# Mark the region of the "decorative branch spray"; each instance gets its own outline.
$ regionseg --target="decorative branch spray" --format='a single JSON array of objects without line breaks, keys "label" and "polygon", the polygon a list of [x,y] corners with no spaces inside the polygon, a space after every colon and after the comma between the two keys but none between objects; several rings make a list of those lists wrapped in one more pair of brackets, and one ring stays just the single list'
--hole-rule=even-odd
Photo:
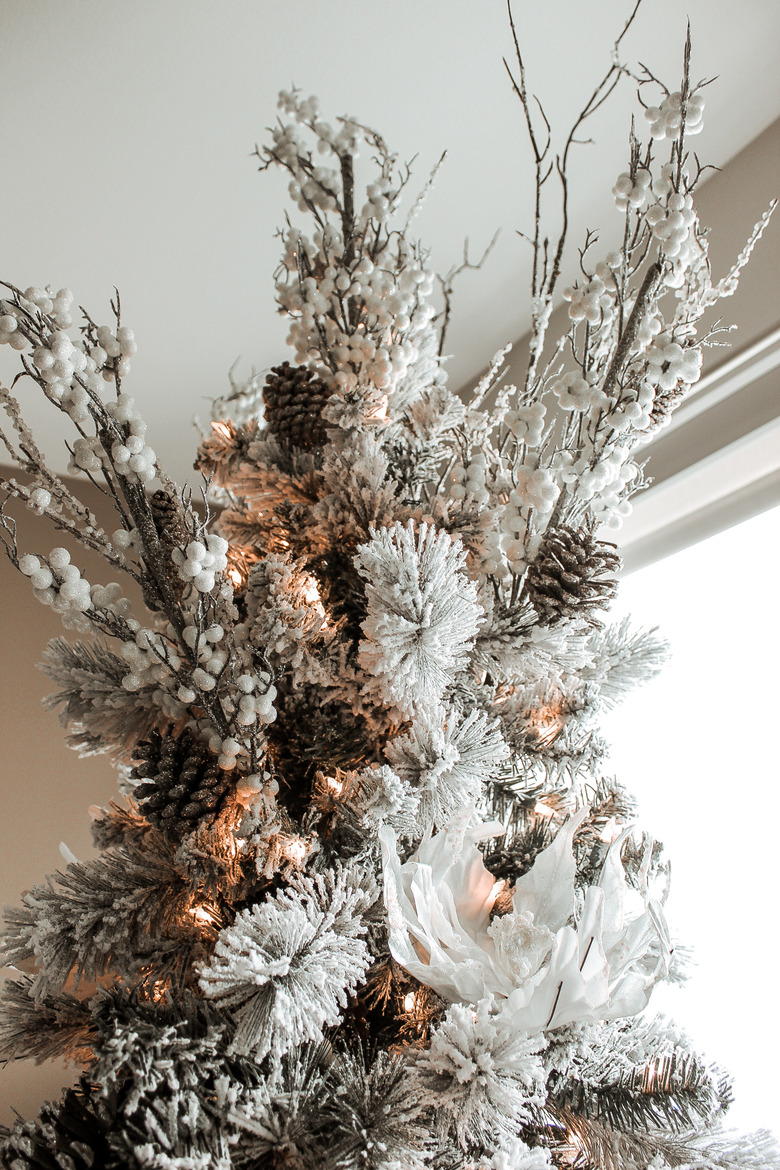
[{"label": "decorative branch spray", "polygon": [[[662,664],[665,646],[651,635],[605,621],[620,561],[602,529],[619,526],[642,482],[641,451],[698,379],[703,313],[734,290],[769,212],[726,277],[714,281],[693,199],[700,172],[685,143],[702,128],[703,86],[691,83],[688,39],[680,88],[672,93],[646,71],[637,79],[649,141],[630,133],[627,166],[612,189],[624,226],[622,247],[594,260],[595,237],[584,242],[579,281],[563,291],[570,325],[557,340],[547,338],[569,223],[568,157],[581,127],[628,72],[617,54],[557,155],[544,111],[531,100],[514,22],[515,61],[507,66],[535,156],[531,337],[523,386],[508,385],[501,351],[467,402],[450,392],[440,358],[457,268],[437,283],[403,208],[410,176],[377,133],[346,117],[327,124],[315,99],[283,92],[280,121],[258,159],[289,174],[291,200],[310,227],[285,226],[275,295],[289,323],[292,358],[226,396],[199,451],[207,516],[162,471],[128,387],[135,341],[115,296],[111,324],[73,323],[70,292],[2,285],[0,341],[20,353],[19,377],[0,397],[8,422],[0,437],[20,475],[1,479],[0,534],[10,559],[78,637],[49,645],[45,668],[58,688],[51,701],[81,753],[108,752],[119,762],[123,802],[93,811],[97,854],[36,887],[6,917],[4,956],[21,971],[2,991],[0,1045],[5,1060],[66,1055],[84,1066],[79,1086],[3,1135],[3,1164],[17,1170],[81,1168],[373,1170],[540,1170],[548,1166],[640,1170],[780,1166],[767,1134],[730,1138],[721,1126],[731,1096],[727,1077],[697,1056],[677,1026],[648,1014],[655,985],[680,973],[663,911],[669,872],[660,846],[636,827],[632,798],[606,773],[598,713]],[[117,515],[115,532],[105,532],[68,483],[48,468],[12,392],[20,379],[33,384],[73,428],[70,471],[98,485]],[[120,582],[89,583],[72,549],[20,550],[12,508],[21,504],[48,518],[64,540],[100,553],[112,573],[141,585],[147,609],[136,616]],[[547,198],[557,182],[559,233],[547,235]],[[367,146],[374,173],[363,191],[356,156]]]}]

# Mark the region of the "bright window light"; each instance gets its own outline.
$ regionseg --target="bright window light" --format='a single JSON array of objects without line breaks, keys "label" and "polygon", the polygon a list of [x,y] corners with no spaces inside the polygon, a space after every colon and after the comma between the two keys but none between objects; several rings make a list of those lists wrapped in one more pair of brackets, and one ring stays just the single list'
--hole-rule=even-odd
[{"label": "bright window light", "polygon": [[666,911],[674,937],[693,949],[697,964],[684,988],[659,987],[651,1005],[682,1022],[698,1049],[734,1074],[736,1102],[726,1122],[741,1129],[758,1129],[776,1114],[777,1091],[773,1069],[780,1043],[780,1003],[777,965],[780,959],[780,772],[777,729],[780,724],[780,596],[780,507],[775,509],[643,569],[625,579],[614,616],[630,613],[640,627],[659,626],[672,645],[672,659],[657,679],[632,693],[605,721],[604,733],[613,746],[611,769],[640,800],[640,824],[663,842],[672,865],[672,889]]}]

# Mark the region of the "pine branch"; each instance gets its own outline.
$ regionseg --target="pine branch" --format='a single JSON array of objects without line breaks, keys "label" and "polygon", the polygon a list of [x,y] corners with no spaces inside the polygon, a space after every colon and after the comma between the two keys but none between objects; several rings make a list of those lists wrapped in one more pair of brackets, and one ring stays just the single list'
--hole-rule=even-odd
[{"label": "pine branch", "polygon": [[689,1130],[674,1134],[662,1131],[616,1131],[598,1120],[584,1118],[566,1109],[553,1107],[544,1110],[546,1133],[562,1134],[553,1148],[562,1165],[574,1165],[584,1170],[644,1170],[654,1164],[679,1170],[779,1170],[780,1154],[775,1140],[768,1131],[759,1131],[751,1135],[723,1133],[716,1128],[699,1131]]},{"label": "pine branch", "polygon": [[333,1051],[329,1042],[325,1040],[317,1044],[305,1045],[283,1056],[275,1066],[272,1074],[263,1081],[246,1105],[236,1104],[227,1115],[240,1134],[233,1157],[237,1170],[253,1170],[258,1167],[302,1164],[326,1168],[330,1165],[330,1128],[324,1115],[323,1105],[327,1100],[326,1086],[329,1066],[333,1061]]},{"label": "pine branch", "polygon": [[347,994],[354,991],[367,969],[369,960],[363,917],[378,892],[368,872],[355,863],[324,874],[299,878],[292,885],[238,915],[232,925],[220,933],[211,962],[200,970],[200,984],[205,995],[227,1009],[237,1009],[235,1048],[261,1061],[272,1049],[279,1056],[300,1043],[321,1040],[323,1025],[337,1023],[347,1002]]},{"label": "pine branch", "polygon": [[55,638],[47,645],[41,670],[62,689],[44,699],[44,705],[51,710],[58,708],[60,723],[71,731],[67,742],[82,755],[106,753],[127,757],[136,743],[148,737],[157,726],[168,721],[153,699],[154,689],[150,687],[129,693],[122,685],[122,679],[127,673],[127,664],[99,640],[70,643],[63,638]]},{"label": "pine branch", "polygon": [[551,1097],[554,1102],[585,1118],[598,1120],[616,1131],[625,1132],[643,1129],[649,1132],[655,1129],[681,1131],[699,1126],[702,1121],[709,1122],[731,1104],[731,1082],[721,1072],[708,1066],[694,1054],[683,1050],[674,1050],[622,1075],[614,1084],[584,1083],[570,1079],[551,1085]]},{"label": "pine branch", "polygon": [[91,1015],[88,1004],[65,992],[50,992],[42,997],[36,997],[33,978],[29,976],[23,976],[15,980],[6,979],[0,992],[0,1060],[32,1059],[37,1063],[53,1058],[64,1056],[72,1060],[83,1060],[89,1053],[92,1036]]},{"label": "pine branch", "polygon": [[235,1124],[227,1114],[252,1102],[264,1079],[258,1067],[250,1060],[230,1052],[230,1032],[219,1012],[195,996],[182,995],[174,1002],[151,1003],[134,995],[112,992],[105,995],[95,1012],[95,1026],[98,1033],[97,1056],[89,1075],[106,1090],[113,1088],[118,1091],[117,1121],[112,1134],[112,1143],[121,1155],[120,1165],[135,1165],[139,1148],[146,1150],[151,1164],[194,1165],[222,1170],[231,1166],[227,1152],[238,1136]]},{"label": "pine branch", "polygon": [[429,1104],[408,1065],[401,1056],[381,1051],[371,1060],[359,1049],[341,1053],[330,1071],[328,1087],[330,1091],[322,1112],[330,1127],[328,1149],[334,1165],[372,1170],[384,1170],[389,1164],[403,1166],[405,1170],[421,1170],[428,1165],[428,1126],[422,1121]]},{"label": "pine branch", "polygon": [[150,833],[148,837],[107,850],[101,856],[83,863],[73,862],[46,886],[37,886],[23,897],[21,908],[6,908],[6,925],[3,937],[6,963],[17,964],[33,959],[39,968],[32,987],[36,996],[60,991],[72,971],[77,984],[82,979],[93,980],[114,969],[128,979],[151,967],[155,978],[186,981],[191,964],[203,951],[203,935],[189,911],[198,903],[176,864],[173,850],[159,834]]}]

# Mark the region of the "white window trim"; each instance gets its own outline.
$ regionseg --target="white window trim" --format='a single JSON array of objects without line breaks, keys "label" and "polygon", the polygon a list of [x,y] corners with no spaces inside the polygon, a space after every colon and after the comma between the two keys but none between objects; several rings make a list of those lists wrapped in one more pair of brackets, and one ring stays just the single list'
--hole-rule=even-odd
[{"label": "white window trim", "polygon": [[[690,463],[684,469],[634,498],[634,508],[616,537],[628,573],[780,503],[780,415],[700,460],[692,450]],[[661,434],[668,434],[780,367],[780,327],[703,378]],[[780,377],[771,379],[780,412]]]}]

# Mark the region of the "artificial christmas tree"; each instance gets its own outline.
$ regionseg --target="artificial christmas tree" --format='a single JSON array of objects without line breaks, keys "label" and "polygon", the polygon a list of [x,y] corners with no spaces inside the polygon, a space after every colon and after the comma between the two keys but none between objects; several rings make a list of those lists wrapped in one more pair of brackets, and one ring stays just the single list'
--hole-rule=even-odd
[{"label": "artificial christmas tree", "polygon": [[[24,477],[2,481],[7,497],[23,502],[139,584],[149,612],[136,616],[119,583],[89,584],[64,546],[45,555],[19,550],[11,512],[0,513],[5,549],[41,599],[92,641],[53,642],[46,661],[74,747],[117,757],[124,803],[94,812],[97,855],[31,891],[6,920],[5,953],[22,975],[4,988],[2,1046],[6,1059],[67,1054],[85,1065],[81,1086],[6,1136],[2,1156],[9,1167],[332,1167],[536,1170],[544,1166],[753,1168],[780,1164],[765,1135],[739,1140],[721,1133],[729,1080],[698,1057],[678,1028],[645,1012],[656,982],[681,976],[663,910],[669,871],[659,845],[635,828],[632,800],[609,774],[596,716],[664,658],[654,636],[604,624],[619,559],[598,528],[619,523],[642,479],[638,452],[696,380],[701,363],[700,317],[734,288],[766,216],[729,274],[713,282],[692,196],[700,170],[685,141],[702,127],[703,95],[689,80],[689,50],[677,92],[643,76],[640,96],[657,87],[645,146],[631,130],[628,166],[613,188],[625,224],[623,248],[592,262],[593,239],[582,252],[582,280],[565,291],[571,329],[551,345],[546,336],[565,243],[534,225],[533,332],[523,386],[506,385],[501,352],[466,402],[448,390],[440,357],[447,316],[433,306],[434,279],[401,211],[408,176],[378,134],[349,119],[323,123],[315,100],[287,92],[262,165],[289,171],[291,199],[314,222],[310,235],[288,224],[276,289],[295,359],[242,387],[202,443],[196,463],[209,483],[202,508],[164,476],[126,384],[136,343],[115,298],[113,324],[72,330],[70,293],[4,285],[0,338],[21,354],[22,372],[75,427],[71,469],[101,481],[118,515],[110,535],[45,463],[9,389],[0,394],[10,424],[4,443]],[[538,207],[553,172],[567,201],[567,155],[580,127],[623,71],[612,65],[555,161],[531,111],[519,49],[512,79],[525,114],[536,163]],[[359,199],[355,159],[367,146],[376,173]]]}]

